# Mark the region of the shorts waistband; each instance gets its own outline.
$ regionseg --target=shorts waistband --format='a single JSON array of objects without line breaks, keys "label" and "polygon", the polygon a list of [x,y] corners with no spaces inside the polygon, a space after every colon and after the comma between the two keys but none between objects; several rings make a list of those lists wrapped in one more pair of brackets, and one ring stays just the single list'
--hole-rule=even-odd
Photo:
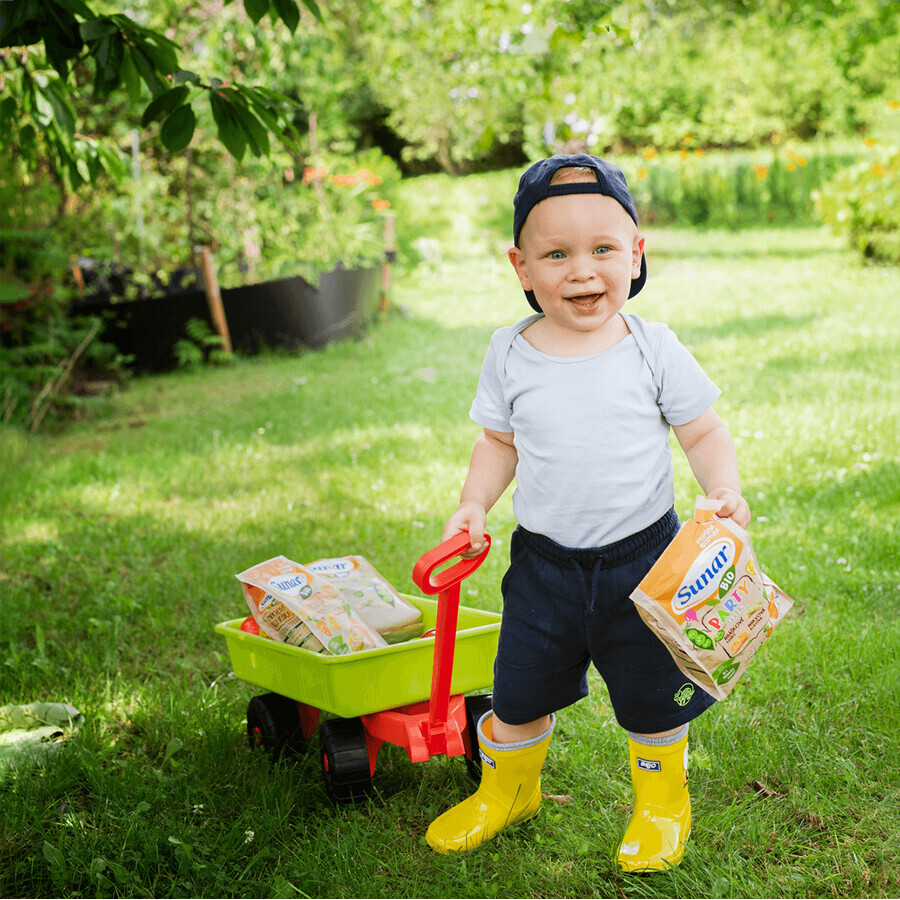
[{"label": "shorts waistband", "polygon": [[680,521],[673,507],[658,520],[643,530],[605,546],[597,548],[568,548],[543,535],[531,532],[519,525],[516,530],[527,547],[548,561],[557,565],[573,561],[588,569],[601,569],[612,568],[632,561],[660,542],[665,536],[679,527]]}]

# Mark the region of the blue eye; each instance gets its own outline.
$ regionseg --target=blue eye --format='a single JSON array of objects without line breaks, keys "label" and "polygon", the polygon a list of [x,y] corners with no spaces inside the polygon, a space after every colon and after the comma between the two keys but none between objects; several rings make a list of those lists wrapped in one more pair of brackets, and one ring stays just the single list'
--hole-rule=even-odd
[{"label": "blue eye", "polygon": [[565,258],[565,254],[561,251],[552,251],[548,254],[548,258],[552,259],[557,260]]},{"label": "blue eye", "polygon": [[610,252],[611,248],[607,246],[603,245],[594,249],[594,253],[604,255]]}]

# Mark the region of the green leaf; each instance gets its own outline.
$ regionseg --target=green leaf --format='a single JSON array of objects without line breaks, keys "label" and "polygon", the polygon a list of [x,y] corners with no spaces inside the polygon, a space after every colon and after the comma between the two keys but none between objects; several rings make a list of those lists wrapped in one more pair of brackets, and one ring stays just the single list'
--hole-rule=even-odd
[{"label": "green leaf", "polygon": [[189,103],[175,110],[165,121],[160,132],[160,137],[163,143],[170,152],[177,153],[185,149],[192,139],[196,124],[196,117]]},{"label": "green leaf", "polygon": [[265,128],[239,97],[230,103],[231,112],[246,134],[251,149],[256,156],[269,155],[269,145],[268,134]]},{"label": "green leaf", "polygon": [[89,18],[94,15],[93,11],[81,0],[55,0],[56,4],[68,10],[72,13],[78,14],[84,18]]},{"label": "green leaf", "polygon": [[244,8],[249,18],[257,25],[269,10],[270,6],[270,0],[244,0]]},{"label": "green leaf", "polygon": [[52,867],[59,869],[65,869],[65,858],[59,849],[49,842],[44,840],[43,849],[43,857],[49,862]]},{"label": "green leaf", "polygon": [[53,116],[58,125],[69,135],[74,134],[75,120],[75,110],[69,98],[68,92],[60,80],[50,81],[47,86],[46,95],[53,110]]},{"label": "green leaf", "polygon": [[271,103],[267,103],[255,90],[239,85],[235,85],[234,89],[238,91],[243,97],[247,99],[254,113],[263,123],[270,132],[277,134],[281,131],[278,119],[277,112],[273,107]]},{"label": "green leaf", "polygon": [[289,29],[292,34],[295,32],[300,20],[300,12],[295,0],[274,0],[274,6],[278,15]]},{"label": "green leaf", "polygon": [[99,141],[97,147],[98,161],[104,170],[113,178],[118,181],[127,173],[128,167],[123,156],[114,143],[105,141]]},{"label": "green leaf", "polygon": [[127,48],[123,58],[120,73],[125,90],[129,100],[130,107],[134,109],[140,100],[141,90],[140,77],[130,52],[130,48]]},{"label": "green leaf", "polygon": [[200,79],[196,73],[189,71],[180,69],[174,74],[173,81],[174,85],[178,85],[186,83],[199,84]]},{"label": "green leaf", "polygon": [[161,83],[149,58],[139,47],[131,46],[129,52],[140,76],[154,96],[159,93]]},{"label": "green leaf", "polygon": [[189,89],[183,85],[166,91],[153,99],[147,106],[141,118],[141,126],[146,127],[155,120],[163,118],[172,112],[175,108],[183,105],[189,95]]},{"label": "green leaf", "polygon": [[80,34],[84,41],[89,42],[97,41],[115,34],[119,30],[117,24],[109,18],[95,18],[81,24],[79,29]]},{"label": "green leaf", "polygon": [[320,9],[315,1],[316,0],[303,0],[304,4],[311,13],[313,14],[317,21],[322,22],[322,15]]},{"label": "green leaf", "polygon": [[30,295],[30,291],[26,287],[15,284],[10,284],[5,282],[0,282],[0,304],[17,302],[25,299]]},{"label": "green leaf", "polygon": [[218,130],[218,137],[232,155],[239,161],[243,158],[246,147],[246,135],[234,117],[229,104],[214,91],[209,91],[210,103],[212,114]]}]

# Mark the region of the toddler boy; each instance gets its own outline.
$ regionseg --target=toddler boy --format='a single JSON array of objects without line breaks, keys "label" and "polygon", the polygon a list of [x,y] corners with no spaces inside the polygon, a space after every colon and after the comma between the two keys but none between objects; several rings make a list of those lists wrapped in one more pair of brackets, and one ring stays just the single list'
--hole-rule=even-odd
[{"label": "toddler boy", "polygon": [[719,514],[747,527],[751,513],[741,494],[734,443],[712,406],[720,392],[666,326],[620,312],[626,301],[642,289],[648,273],[635,208],[622,171],[601,158],[582,154],[542,159],[523,173],[514,202],[514,244],[508,255],[535,315],[493,334],[470,415],[481,427],[458,508],[445,525],[443,539],[468,530],[474,555],[482,548],[487,514],[515,477],[513,506],[518,524],[510,543],[510,566],[501,585],[504,603],[491,709],[477,725],[483,780],[477,792],[430,824],[426,837],[431,846],[444,853],[474,848],[510,825],[534,816],[541,802],[540,775],[555,722],[555,712],[587,695],[587,667],[592,661],[608,687],[617,721],[628,733],[636,807],[615,858],[623,871],[655,871],[679,863],[691,823],[687,778],[687,723],[715,701],[681,674],[661,641],[642,622],[629,595],[679,530],[668,436],[671,426],[704,493],[723,502]]}]

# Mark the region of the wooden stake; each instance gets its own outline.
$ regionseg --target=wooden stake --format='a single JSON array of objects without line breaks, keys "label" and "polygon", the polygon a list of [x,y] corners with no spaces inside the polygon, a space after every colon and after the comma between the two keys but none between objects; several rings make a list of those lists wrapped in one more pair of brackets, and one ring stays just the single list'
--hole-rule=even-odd
[{"label": "wooden stake", "polygon": [[211,250],[204,245],[200,250],[205,291],[212,319],[219,334],[223,340],[223,347],[227,352],[232,353],[232,346],[226,318],[219,288],[213,264]]},{"label": "wooden stake", "polygon": [[394,219],[393,214],[388,214],[385,219],[385,261],[382,268],[382,282],[380,312],[383,317],[388,311],[388,294],[391,277],[391,266],[396,257]]}]

